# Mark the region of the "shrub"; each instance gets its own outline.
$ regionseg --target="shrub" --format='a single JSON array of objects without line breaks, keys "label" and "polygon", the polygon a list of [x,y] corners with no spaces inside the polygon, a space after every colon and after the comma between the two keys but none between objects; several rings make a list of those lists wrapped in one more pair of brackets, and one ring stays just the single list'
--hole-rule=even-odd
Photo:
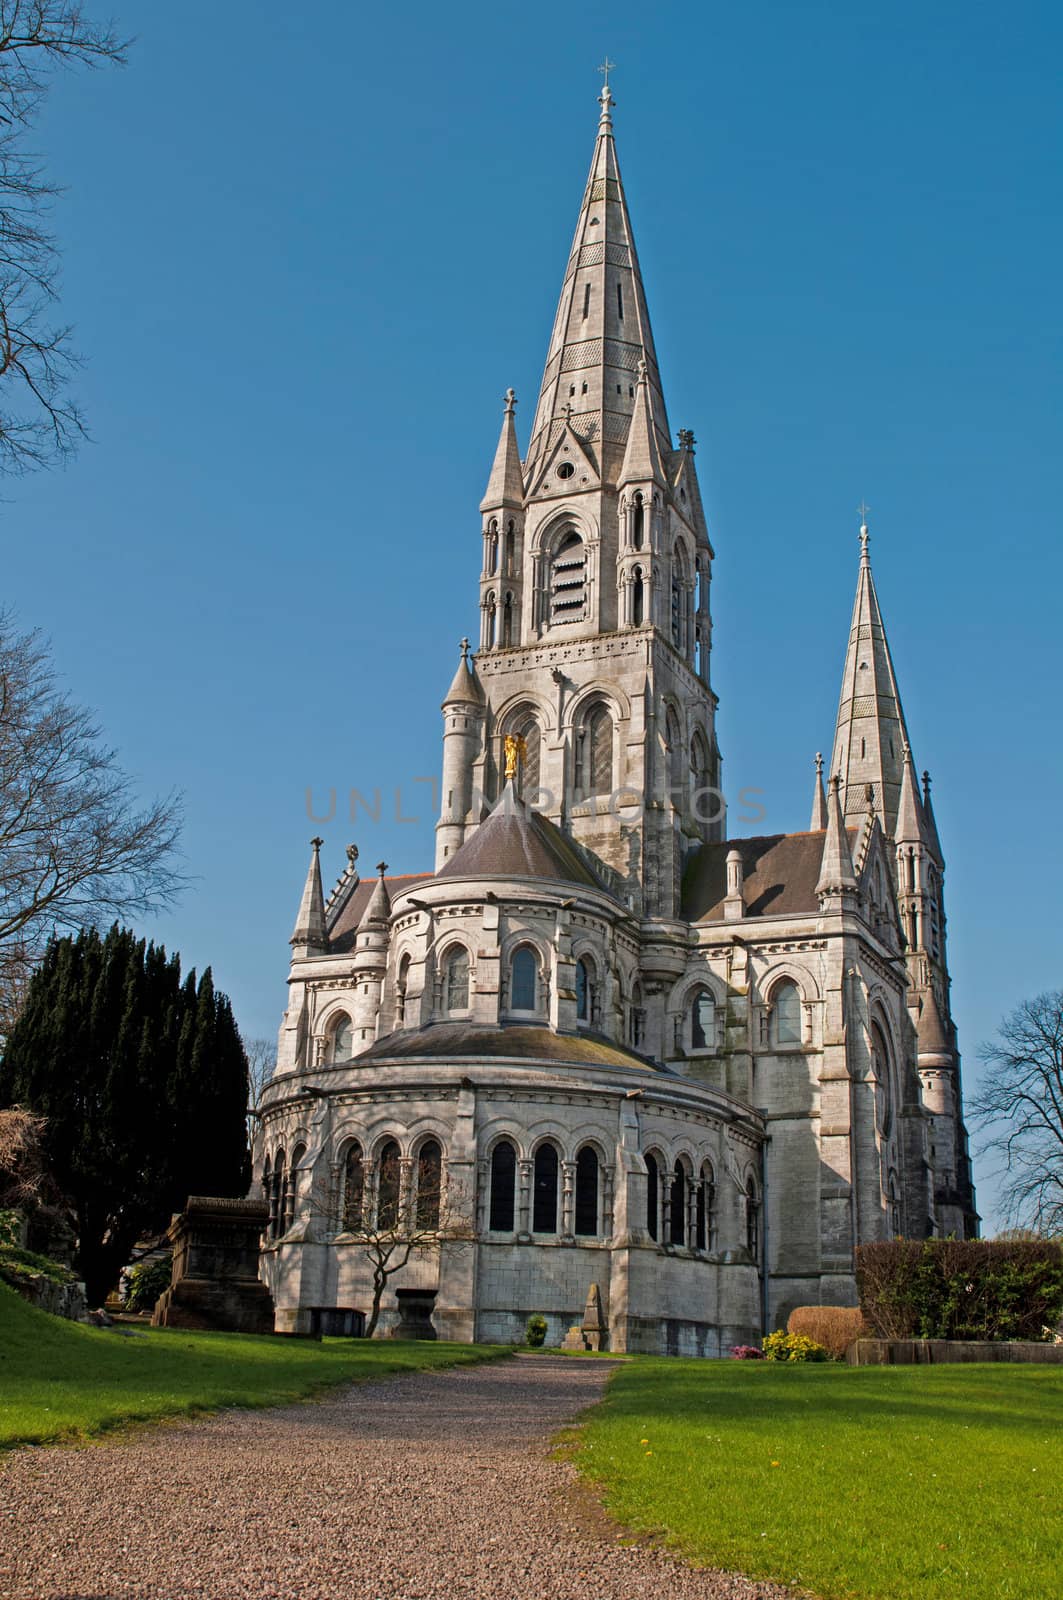
[{"label": "shrub", "polygon": [[830,1359],[827,1350],[813,1340],[801,1334],[794,1334],[781,1330],[765,1337],[763,1344],[764,1358],[771,1361],[806,1362],[821,1362]]},{"label": "shrub", "polygon": [[857,1277],[861,1307],[874,1333],[885,1339],[1041,1340],[1063,1313],[1063,1245],[1043,1240],[933,1240],[899,1240],[862,1245],[856,1251]]},{"label": "shrub", "polygon": [[764,1353],[759,1347],[751,1345],[737,1345],[731,1348],[731,1354],[734,1359],[745,1360],[759,1360],[764,1359]]},{"label": "shrub", "polygon": [[797,1308],[791,1313],[787,1323],[787,1331],[791,1334],[805,1335],[823,1347],[832,1359],[842,1360],[852,1342],[870,1332],[860,1308],[833,1306],[804,1306]]},{"label": "shrub", "polygon": [[152,1311],[159,1297],[170,1287],[172,1275],[172,1252],[149,1260],[142,1261],[132,1268],[129,1277],[129,1288],[124,1307],[132,1311]]},{"label": "shrub", "polygon": [[539,1314],[533,1314],[528,1320],[526,1326],[526,1342],[529,1347],[536,1348],[543,1346],[547,1335],[548,1327],[545,1317]]}]

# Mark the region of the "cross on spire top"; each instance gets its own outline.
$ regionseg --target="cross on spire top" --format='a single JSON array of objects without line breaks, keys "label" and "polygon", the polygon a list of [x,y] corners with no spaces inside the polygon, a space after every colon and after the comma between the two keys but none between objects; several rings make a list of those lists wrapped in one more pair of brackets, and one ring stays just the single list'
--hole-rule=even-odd
[{"label": "cross on spire top", "polygon": [[615,68],[617,64],[609,59],[607,55],[597,70],[603,75],[603,93],[607,93],[609,89],[609,72]]}]

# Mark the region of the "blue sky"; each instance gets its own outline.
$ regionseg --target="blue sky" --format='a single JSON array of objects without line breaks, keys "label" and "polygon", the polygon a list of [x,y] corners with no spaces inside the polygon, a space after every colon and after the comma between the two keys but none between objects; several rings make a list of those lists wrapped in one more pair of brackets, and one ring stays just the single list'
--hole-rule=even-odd
[{"label": "blue sky", "polygon": [[[63,309],[89,362],[77,385],[95,438],[68,469],[9,484],[2,518],[4,597],[49,634],[69,689],[95,709],[145,794],[179,788],[186,796],[185,867],[195,880],[178,910],[145,929],[217,973],[248,1036],[274,1033],[284,1001],[287,943],[308,855],[307,791],[339,790],[337,818],[324,825],[326,873],[339,873],[347,840],[401,872],[432,863],[428,777],[440,766],[440,705],[460,638],[476,626],[480,499],[509,383],[526,433],[594,137],[599,60],[613,57],[617,136],[673,427],[693,427],[717,559],[713,667],[728,790],[763,788],[767,830],[807,827],[814,751],[829,748],[858,560],[856,504],[870,501],[873,560],[918,765],[930,767],[945,850],[954,996],[969,1081],[977,1077],[976,1046],[1022,997],[1060,984],[1059,717],[1061,258],[1059,63],[1063,15],[1054,4],[657,4],[361,7],[325,0],[310,10],[261,2],[117,3],[120,23],[139,36],[127,70],[60,78],[37,143],[66,191],[55,213],[66,264]],[[382,791],[381,822],[349,821],[343,801],[351,788]]]}]

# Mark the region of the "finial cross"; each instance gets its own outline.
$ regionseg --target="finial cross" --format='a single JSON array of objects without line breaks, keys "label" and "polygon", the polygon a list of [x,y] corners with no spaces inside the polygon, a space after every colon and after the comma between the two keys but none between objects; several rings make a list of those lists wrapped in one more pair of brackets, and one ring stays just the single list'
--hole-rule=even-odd
[{"label": "finial cross", "polygon": [[866,525],[867,520],[867,516],[871,508],[863,499],[857,509],[861,519],[861,526]]},{"label": "finial cross", "polygon": [[607,54],[603,62],[597,69],[603,76],[603,92],[607,93],[609,89],[609,72],[615,68],[617,64],[609,59]]}]

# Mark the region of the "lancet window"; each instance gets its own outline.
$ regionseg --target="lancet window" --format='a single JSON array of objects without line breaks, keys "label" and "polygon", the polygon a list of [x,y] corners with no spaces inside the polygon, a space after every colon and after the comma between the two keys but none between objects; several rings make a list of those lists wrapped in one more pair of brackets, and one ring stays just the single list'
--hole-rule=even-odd
[{"label": "lancet window", "polygon": [[552,625],[583,620],[585,616],[587,575],[587,556],[583,539],[572,529],[562,539],[552,557],[550,571],[550,621]]}]

